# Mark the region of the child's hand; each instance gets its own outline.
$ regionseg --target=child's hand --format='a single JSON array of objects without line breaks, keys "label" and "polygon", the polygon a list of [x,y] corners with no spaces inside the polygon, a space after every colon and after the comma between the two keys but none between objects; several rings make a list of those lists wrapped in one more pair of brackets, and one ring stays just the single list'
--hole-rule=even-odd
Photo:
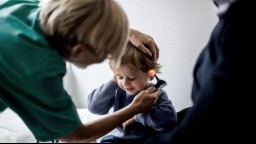
[{"label": "child's hand", "polygon": [[136,122],[135,120],[135,116],[131,118],[126,121],[122,124],[124,132],[125,130],[126,132],[126,128],[127,126]]}]

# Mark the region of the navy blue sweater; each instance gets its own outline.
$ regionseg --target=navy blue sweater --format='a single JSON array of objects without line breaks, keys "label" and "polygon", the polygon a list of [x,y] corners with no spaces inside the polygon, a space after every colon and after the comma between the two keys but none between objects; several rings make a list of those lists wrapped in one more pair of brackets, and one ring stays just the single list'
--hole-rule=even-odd
[{"label": "navy blue sweater", "polygon": [[[165,130],[168,126],[168,128],[172,128],[176,126],[177,121],[177,117],[176,112],[174,108],[165,91],[161,88],[161,94],[158,99],[155,107],[151,110],[143,113],[137,114],[135,119],[136,123],[128,126],[124,132],[121,124],[117,129],[119,133],[114,133],[118,136],[125,139],[140,139],[146,137],[155,132]],[[129,95],[123,90],[115,83],[113,81],[109,81],[93,91],[88,98],[88,107],[89,111],[95,114],[103,115],[108,113],[111,108],[115,111],[121,109],[131,103],[136,95]]]}]

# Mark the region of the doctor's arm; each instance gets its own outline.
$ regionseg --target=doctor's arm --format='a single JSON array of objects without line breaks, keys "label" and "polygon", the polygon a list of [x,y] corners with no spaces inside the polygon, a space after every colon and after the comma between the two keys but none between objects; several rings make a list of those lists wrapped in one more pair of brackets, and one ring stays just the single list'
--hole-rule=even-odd
[{"label": "doctor's arm", "polygon": [[133,102],[124,108],[108,115],[106,115],[99,119],[85,124],[81,124],[81,126],[71,134],[65,137],[59,139],[62,141],[67,142],[90,142],[106,134],[112,130],[119,125],[120,125],[125,121],[135,115],[144,111],[146,111],[153,108],[160,94],[160,90],[156,91],[153,87],[151,87],[139,93],[133,101]]}]

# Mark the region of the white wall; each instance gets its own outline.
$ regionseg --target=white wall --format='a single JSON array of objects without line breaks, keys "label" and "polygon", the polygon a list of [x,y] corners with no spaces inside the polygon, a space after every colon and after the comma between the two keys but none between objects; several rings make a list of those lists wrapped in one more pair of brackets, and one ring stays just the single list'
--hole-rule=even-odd
[{"label": "white wall", "polygon": [[[215,15],[216,11],[216,7],[213,5],[212,0],[117,0],[126,12],[130,22],[130,26],[152,36],[160,49],[160,54],[159,63],[163,66],[161,70],[163,72],[158,76],[162,79],[166,80],[168,84],[165,88],[174,106],[178,111],[185,107],[192,105],[190,96],[192,83],[192,73],[196,59],[202,49],[209,39],[210,33],[218,20],[217,16]],[[112,77],[112,73],[109,68],[107,61],[100,64],[90,66],[85,70],[81,70],[74,67],[75,66],[68,65],[68,73],[65,81],[67,82],[65,85],[72,96],[77,107],[86,107],[86,101],[88,93],[110,79]]]}]

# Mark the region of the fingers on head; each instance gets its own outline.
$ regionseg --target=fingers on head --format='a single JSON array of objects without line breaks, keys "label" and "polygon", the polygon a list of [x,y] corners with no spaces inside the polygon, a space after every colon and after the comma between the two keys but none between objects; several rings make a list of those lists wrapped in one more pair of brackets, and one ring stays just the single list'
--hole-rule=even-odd
[{"label": "fingers on head", "polygon": [[159,49],[157,45],[154,41],[153,38],[149,38],[147,41],[148,46],[150,50],[154,55],[154,60],[155,58],[156,62],[159,57]]}]

